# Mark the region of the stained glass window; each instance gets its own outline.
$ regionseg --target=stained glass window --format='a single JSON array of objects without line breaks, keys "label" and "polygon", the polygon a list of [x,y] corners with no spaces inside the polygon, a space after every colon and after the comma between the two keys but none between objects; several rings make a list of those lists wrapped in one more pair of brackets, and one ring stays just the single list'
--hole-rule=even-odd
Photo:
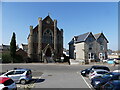
[{"label": "stained glass window", "polygon": [[53,42],[53,34],[51,30],[49,29],[45,30],[45,32],[43,34],[43,42],[47,44],[52,44]]}]

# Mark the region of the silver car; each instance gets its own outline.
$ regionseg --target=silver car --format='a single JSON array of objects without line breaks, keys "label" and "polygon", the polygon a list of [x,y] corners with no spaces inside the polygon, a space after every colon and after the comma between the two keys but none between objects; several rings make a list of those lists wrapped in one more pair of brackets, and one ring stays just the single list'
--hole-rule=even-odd
[{"label": "silver car", "polygon": [[18,83],[25,84],[29,81],[32,80],[32,73],[30,69],[27,69],[17,68],[13,70],[11,70],[1,75],[0,77],[7,77],[11,78],[14,82]]},{"label": "silver car", "polygon": [[91,79],[98,76],[102,76],[104,74],[109,73],[109,71],[101,69],[98,69],[90,71],[89,78],[90,79]]}]

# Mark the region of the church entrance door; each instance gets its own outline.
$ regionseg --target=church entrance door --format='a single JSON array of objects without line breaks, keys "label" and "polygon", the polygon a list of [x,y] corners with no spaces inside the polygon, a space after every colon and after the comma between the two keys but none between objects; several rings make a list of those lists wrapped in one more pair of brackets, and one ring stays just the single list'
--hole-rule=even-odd
[{"label": "church entrance door", "polygon": [[51,51],[49,47],[46,51],[46,57],[51,57]]},{"label": "church entrance door", "polygon": [[47,63],[51,63],[55,61],[53,61],[52,52],[50,48],[49,47],[46,51],[46,55],[45,53]]}]

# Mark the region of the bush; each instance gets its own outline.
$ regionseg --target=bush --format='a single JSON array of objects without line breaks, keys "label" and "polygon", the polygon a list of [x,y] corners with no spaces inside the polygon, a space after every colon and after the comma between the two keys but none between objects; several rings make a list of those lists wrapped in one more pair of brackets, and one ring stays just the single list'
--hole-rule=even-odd
[{"label": "bush", "polygon": [[23,57],[19,55],[16,55],[14,60],[13,63],[20,63],[24,62]]},{"label": "bush", "polygon": [[10,53],[3,53],[2,56],[2,63],[10,63],[12,59],[10,55]]},{"label": "bush", "polygon": [[22,56],[18,55],[15,56],[14,61],[12,57],[11,57],[10,53],[3,53],[2,56],[2,63],[11,63],[12,59],[13,61],[13,63],[21,63],[25,61],[23,59]]}]

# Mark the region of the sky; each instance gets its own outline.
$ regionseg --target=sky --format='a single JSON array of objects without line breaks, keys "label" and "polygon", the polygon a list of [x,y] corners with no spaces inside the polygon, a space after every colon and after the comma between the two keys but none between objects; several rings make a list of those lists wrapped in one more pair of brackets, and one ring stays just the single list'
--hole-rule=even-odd
[{"label": "sky", "polygon": [[108,47],[109,49],[116,50],[118,49],[118,3],[116,2],[2,2],[2,43],[5,44],[9,44],[12,36],[12,33],[15,32],[16,34],[16,38],[17,44],[26,43],[24,44],[28,43],[27,40],[27,39],[29,32],[29,26],[32,25],[33,25],[34,28],[38,23],[38,17],[42,17],[43,20],[49,13],[49,14],[52,19],[57,19],[58,23],[58,28],[61,29],[61,27],[64,31],[64,47],[68,49],[68,44],[69,42],[73,37],[74,36],[82,34],[89,32],[93,32],[93,34],[99,33],[103,32],[109,42]]}]

